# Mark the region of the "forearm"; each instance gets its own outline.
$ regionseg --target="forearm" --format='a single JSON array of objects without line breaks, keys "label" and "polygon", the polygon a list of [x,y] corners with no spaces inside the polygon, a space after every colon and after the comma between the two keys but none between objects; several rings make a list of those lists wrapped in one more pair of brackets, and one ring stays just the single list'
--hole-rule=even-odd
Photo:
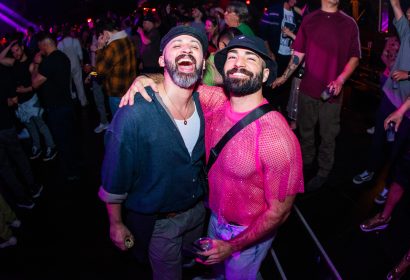
[{"label": "forearm", "polygon": [[106,206],[110,225],[118,225],[123,224],[121,213],[121,210],[122,204],[118,203],[106,203]]},{"label": "forearm", "polygon": [[17,88],[16,92],[20,94],[24,94],[32,92],[34,90],[32,86],[27,86],[29,87],[25,87]]},{"label": "forearm", "polygon": [[7,54],[10,50],[11,48],[11,44],[10,44],[0,52],[0,59],[4,59],[7,55]]},{"label": "forearm", "polygon": [[149,78],[153,80],[156,84],[160,84],[163,83],[164,79],[164,75],[161,73],[152,73],[148,74],[141,74],[141,76],[144,76]]},{"label": "forearm", "polygon": [[236,237],[229,241],[229,242],[232,247],[234,252],[236,251],[240,251],[249,246],[257,242],[271,233],[277,229],[288,217],[290,213],[295,197],[296,196],[289,196],[282,202],[277,201],[254,221],[253,223],[248,226],[248,228]]},{"label": "forearm", "polygon": [[286,81],[295,71],[302,62],[302,61],[304,58],[305,54],[294,51],[292,55],[289,63],[288,66],[284,72],[282,76]]},{"label": "forearm", "polygon": [[141,40],[144,45],[147,45],[151,43],[151,40],[143,33],[145,32],[138,32],[140,36]]},{"label": "forearm", "polygon": [[296,34],[292,32],[291,32],[287,35],[293,40],[297,39],[296,38]]},{"label": "forearm", "polygon": [[11,44],[4,49],[0,52],[0,63],[6,66],[12,66],[14,62],[14,60],[13,58],[9,58],[8,59],[7,54],[10,50],[11,46]]},{"label": "forearm", "polygon": [[351,57],[348,62],[345,66],[343,71],[337,78],[337,80],[344,84],[346,80],[350,77],[355,70],[359,64],[359,58],[355,57]]},{"label": "forearm", "polygon": [[400,0],[390,0],[391,5],[395,16],[395,19],[398,20],[404,15],[400,5]]},{"label": "forearm", "polygon": [[38,88],[41,84],[39,83],[38,74],[39,76],[38,69],[38,64],[36,63],[32,63],[30,69],[31,67],[32,83],[32,87],[33,89]]},{"label": "forearm", "polygon": [[303,16],[305,10],[307,6],[307,4],[306,4],[301,8],[300,8],[296,6],[294,7],[294,11],[301,16]]},{"label": "forearm", "polygon": [[404,103],[397,109],[399,110],[397,110],[399,114],[404,115],[409,109],[410,111],[410,97],[408,97]]}]

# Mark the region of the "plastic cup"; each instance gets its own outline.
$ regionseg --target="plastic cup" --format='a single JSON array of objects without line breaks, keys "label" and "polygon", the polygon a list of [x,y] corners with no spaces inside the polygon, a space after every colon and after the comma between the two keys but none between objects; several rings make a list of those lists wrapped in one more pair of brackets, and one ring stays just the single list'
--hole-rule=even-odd
[{"label": "plastic cup", "polygon": [[198,250],[203,251],[207,251],[211,249],[212,249],[212,239],[208,237],[203,237],[198,239],[193,243]]}]

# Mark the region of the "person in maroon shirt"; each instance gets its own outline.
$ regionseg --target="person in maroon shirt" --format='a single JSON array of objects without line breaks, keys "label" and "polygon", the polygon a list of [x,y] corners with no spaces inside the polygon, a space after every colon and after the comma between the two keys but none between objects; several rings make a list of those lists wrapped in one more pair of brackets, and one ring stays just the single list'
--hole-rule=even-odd
[{"label": "person in maroon shirt", "polygon": [[[339,0],[321,0],[321,9],[307,15],[303,20],[292,47],[294,51],[289,64],[283,75],[273,83],[273,87],[283,84],[305,59],[305,73],[300,86],[298,121],[304,166],[311,167],[315,159],[316,152],[315,141],[315,127],[319,122],[320,132],[320,145],[318,153],[318,164],[319,168],[316,176],[309,181],[306,187],[307,192],[318,189],[325,183],[334,163],[335,139],[339,132],[340,128],[341,93],[343,85],[358,65],[361,54],[358,27],[353,18],[338,10]],[[321,96],[326,89],[330,94],[332,98],[324,100]]]}]

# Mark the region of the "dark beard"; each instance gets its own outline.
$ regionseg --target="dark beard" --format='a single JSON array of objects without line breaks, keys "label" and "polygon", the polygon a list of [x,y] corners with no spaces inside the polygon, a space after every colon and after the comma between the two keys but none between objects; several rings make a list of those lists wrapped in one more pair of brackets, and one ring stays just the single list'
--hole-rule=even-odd
[{"label": "dark beard", "polygon": [[[263,80],[262,76],[262,72],[258,73],[255,77],[252,72],[242,68],[238,69],[234,68],[227,71],[223,76],[224,85],[227,91],[233,95],[237,97],[241,97],[252,94],[261,89]],[[250,77],[248,79],[242,79],[230,78],[229,75],[237,72],[242,73]]]},{"label": "dark beard", "polygon": [[180,55],[176,58],[174,63],[165,59],[165,68],[174,83],[178,86],[182,88],[188,89],[195,85],[195,84],[199,79],[202,75],[202,73],[203,63],[201,63],[194,73],[182,73],[178,70],[177,65],[179,60],[185,57],[189,57],[189,58],[194,64],[196,68],[196,59],[191,55]]}]

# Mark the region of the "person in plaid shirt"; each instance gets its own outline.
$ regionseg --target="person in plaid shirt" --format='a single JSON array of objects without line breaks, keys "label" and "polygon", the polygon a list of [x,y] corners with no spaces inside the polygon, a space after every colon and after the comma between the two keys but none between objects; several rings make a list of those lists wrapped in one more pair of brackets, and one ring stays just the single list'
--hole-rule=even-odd
[{"label": "person in plaid shirt", "polygon": [[114,115],[117,110],[121,98],[130,86],[136,76],[137,63],[136,60],[136,48],[124,30],[119,31],[119,29],[114,21],[101,21],[97,27],[98,43],[96,53],[96,72],[98,73],[98,77],[103,80],[105,91],[109,98],[109,103],[112,115]]}]

